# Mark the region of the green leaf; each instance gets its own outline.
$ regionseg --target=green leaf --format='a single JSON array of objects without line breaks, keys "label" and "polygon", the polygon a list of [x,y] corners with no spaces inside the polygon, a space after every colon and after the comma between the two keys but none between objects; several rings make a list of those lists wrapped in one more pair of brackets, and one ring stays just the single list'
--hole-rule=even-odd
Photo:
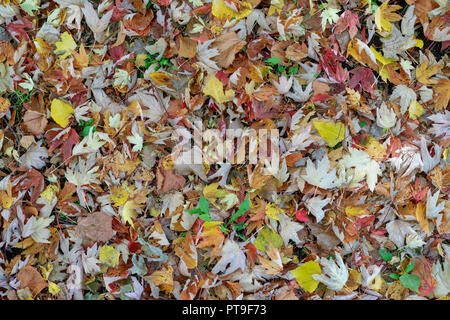
[{"label": "green leaf", "polygon": [[394,273],[390,273],[389,275],[392,279],[397,280],[401,277],[399,275]]},{"label": "green leaf", "polygon": [[199,208],[194,208],[192,209],[185,210],[189,213],[194,214],[201,214],[202,212],[203,211]]},{"label": "green leaf", "polygon": [[282,59],[278,57],[272,57],[266,60],[265,61],[266,64],[273,66],[278,64],[283,61],[282,60]]},{"label": "green leaf", "polygon": [[229,221],[229,223],[232,223],[242,216],[249,210],[250,206],[250,202],[248,198],[246,198],[239,206],[238,210],[234,213]]},{"label": "green leaf", "polygon": [[209,216],[209,204],[208,200],[204,197],[200,197],[198,204],[200,209],[203,213],[207,213]]},{"label": "green leaf", "polygon": [[199,218],[204,221],[212,221],[212,219],[209,214],[210,213],[204,213],[200,215],[199,214]]},{"label": "green leaf", "polygon": [[393,256],[388,250],[384,249],[380,249],[379,252],[380,255],[384,261],[389,262],[392,258]]},{"label": "green leaf", "polygon": [[405,270],[405,273],[408,273],[413,270],[414,266],[415,266],[415,262],[413,261],[411,261],[407,266]]},{"label": "green leaf", "polygon": [[416,292],[419,292],[418,289],[420,286],[420,278],[418,275],[412,274],[404,274],[399,278],[404,287]]}]

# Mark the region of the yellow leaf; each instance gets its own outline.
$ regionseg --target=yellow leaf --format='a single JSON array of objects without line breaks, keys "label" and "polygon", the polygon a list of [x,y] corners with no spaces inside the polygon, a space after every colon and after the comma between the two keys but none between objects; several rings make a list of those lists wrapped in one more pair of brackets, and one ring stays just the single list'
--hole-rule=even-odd
[{"label": "yellow leaf", "polygon": [[4,208],[5,209],[9,209],[11,206],[13,202],[12,191],[12,185],[10,181],[8,183],[7,190],[0,190],[0,206]]},{"label": "yellow leaf", "polygon": [[74,111],[74,109],[68,104],[58,99],[53,99],[51,105],[51,116],[55,122],[64,128],[67,127],[70,118]]},{"label": "yellow leaf", "polygon": [[224,92],[223,83],[213,75],[208,75],[203,88],[203,93],[206,95],[210,96],[215,99],[216,102],[220,104],[230,101],[234,98],[234,91],[230,89],[231,90],[226,90],[224,94]]},{"label": "yellow leaf", "polygon": [[377,161],[381,161],[385,157],[386,153],[386,148],[381,143],[371,136],[370,136],[366,145],[365,146],[366,150],[365,150],[370,157]]},{"label": "yellow leaf", "polygon": [[241,7],[244,7],[238,12],[225,5],[225,0],[212,0],[212,14],[216,17],[220,19],[225,19],[230,21],[234,19],[238,20],[247,17],[252,11],[252,5],[249,3],[241,1],[238,2]]},{"label": "yellow leaf", "polygon": [[423,202],[419,202],[416,207],[415,214],[416,218],[420,225],[420,226],[424,232],[425,231],[428,234],[430,234],[430,228],[428,220],[426,216],[426,208]]},{"label": "yellow leaf", "polygon": [[278,215],[283,212],[283,210],[277,207],[276,204],[272,203],[268,203],[266,207],[266,215],[271,218],[279,221]]},{"label": "yellow leaf", "polygon": [[76,49],[77,45],[70,34],[67,32],[65,32],[61,35],[60,40],[62,41],[57,41],[55,44],[56,48],[54,51],[55,54],[59,56],[60,59],[64,59],[71,55],[72,54],[72,50]]},{"label": "yellow leaf", "polygon": [[319,263],[312,261],[308,261],[290,272],[294,277],[301,287],[301,288],[310,293],[315,291],[320,281],[316,281],[312,276],[314,274],[321,274],[321,269]]},{"label": "yellow leaf", "polygon": [[55,296],[56,295],[61,291],[60,287],[55,283],[54,282],[50,282],[48,286],[48,289],[51,294]]},{"label": "yellow leaf", "polygon": [[378,7],[375,13],[375,22],[378,28],[378,30],[382,31],[386,31],[390,33],[391,33],[392,27],[391,21],[392,22],[398,21],[402,19],[402,16],[399,15],[394,12],[395,11],[402,8],[402,7],[398,5],[394,5],[390,6],[388,4],[389,1],[385,1],[383,4]]},{"label": "yellow leaf", "polygon": [[119,263],[120,252],[111,246],[105,245],[99,251],[99,260],[103,263],[107,265],[112,267],[116,267]]},{"label": "yellow leaf", "polygon": [[81,44],[79,51],[79,53],[78,53],[74,50],[71,51],[77,63],[82,67],[87,67],[89,64],[89,56],[86,52],[84,45],[85,44]]},{"label": "yellow leaf", "polygon": [[254,244],[258,250],[265,252],[267,249],[269,245],[269,243],[272,243],[276,248],[280,248],[283,244],[283,240],[280,235],[273,231],[267,227],[264,227],[259,233],[257,237],[254,242]]},{"label": "yellow leaf", "polygon": [[386,65],[394,62],[397,60],[390,58],[385,58],[382,53],[375,50],[373,46],[370,47],[371,50],[374,54],[376,59],[384,65]]},{"label": "yellow leaf", "polygon": [[223,189],[219,189],[219,184],[217,183],[213,183],[209,185],[205,187],[204,186],[203,193],[204,197],[212,204],[217,207],[219,207],[217,203],[216,202],[217,199],[226,197],[229,193],[229,192]]},{"label": "yellow leaf", "polygon": [[268,16],[270,16],[274,14],[276,12],[279,14],[283,8],[284,6],[284,0],[272,0],[271,3],[270,8],[269,6]]},{"label": "yellow leaf", "polygon": [[424,112],[424,110],[422,106],[415,100],[411,102],[411,103],[408,110],[409,112],[409,117],[414,120],[421,116]]},{"label": "yellow leaf", "polygon": [[366,209],[361,207],[355,206],[348,206],[345,208],[345,212],[347,216],[352,217],[357,216],[368,215],[369,213],[370,212]]},{"label": "yellow leaf", "polygon": [[118,187],[116,186],[111,189],[111,194],[108,198],[112,201],[113,201],[114,206],[120,207],[121,205],[125,204],[129,197],[129,193],[123,188],[120,186]]},{"label": "yellow leaf", "polygon": [[51,204],[53,199],[55,196],[56,192],[60,191],[59,190],[59,188],[57,186],[53,185],[48,185],[46,188],[40,195],[47,203]]},{"label": "yellow leaf", "polygon": [[121,213],[124,221],[129,223],[132,226],[134,226],[133,219],[135,219],[137,216],[136,208],[137,209],[141,207],[141,205],[136,204],[134,200],[130,200],[126,202],[122,209]]},{"label": "yellow leaf", "polygon": [[158,270],[154,272],[149,276],[145,277],[147,279],[151,281],[162,290],[166,293],[168,294],[172,291],[174,287],[173,278],[173,268],[169,265],[164,269]]},{"label": "yellow leaf", "polygon": [[443,66],[437,65],[431,66],[431,68],[428,64],[428,60],[426,62],[416,68],[416,79],[420,82],[425,85],[431,84],[435,84],[439,81],[435,79],[428,79],[432,76],[441,70]]},{"label": "yellow leaf", "polygon": [[345,136],[345,127],[343,123],[339,122],[335,123],[333,122],[317,121],[313,121],[313,126],[317,129],[319,133],[328,145],[330,147],[336,146],[339,142],[343,140]]},{"label": "yellow leaf", "polygon": [[200,249],[206,247],[213,246],[214,248],[211,253],[212,258],[213,257],[220,253],[220,250],[224,240],[224,236],[222,232],[219,227],[223,222],[217,221],[212,221],[208,222],[204,222],[203,226],[203,230],[199,237],[200,241],[196,248]]}]

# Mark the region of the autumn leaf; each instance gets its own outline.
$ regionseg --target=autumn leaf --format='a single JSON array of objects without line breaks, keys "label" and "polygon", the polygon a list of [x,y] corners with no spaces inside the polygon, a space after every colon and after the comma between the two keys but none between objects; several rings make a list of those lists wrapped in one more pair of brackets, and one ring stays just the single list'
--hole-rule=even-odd
[{"label": "autumn leaf", "polygon": [[115,249],[114,247],[108,245],[104,245],[99,251],[99,260],[103,263],[111,267],[116,267],[119,263],[120,252]]},{"label": "autumn leaf", "polygon": [[306,291],[310,293],[314,292],[319,285],[319,281],[315,280],[312,276],[314,274],[321,274],[321,269],[319,263],[312,261],[308,261],[290,272],[294,277],[301,287]]},{"label": "autumn leaf", "polygon": [[400,21],[403,17],[398,14],[394,12],[402,8],[402,7],[398,5],[388,5],[389,1],[385,1],[378,7],[375,13],[375,22],[377,26],[378,30],[383,31],[390,33],[392,29],[392,25],[391,22]]},{"label": "autumn leaf", "polygon": [[233,90],[229,89],[224,92],[224,87],[222,82],[214,76],[212,75],[208,75],[207,79],[205,81],[203,89],[203,93],[213,98],[217,103],[221,104],[229,101],[233,99],[235,94]]},{"label": "autumn leaf", "polygon": [[61,35],[60,40],[55,43],[55,47],[54,53],[59,56],[60,59],[62,60],[68,57],[72,54],[72,51],[76,49],[77,45],[74,40],[73,41],[72,35],[67,32],[63,32]]},{"label": "autumn leaf", "polygon": [[339,122],[313,121],[313,125],[318,131],[321,136],[325,141],[329,147],[333,147],[345,138],[345,127],[343,123]]},{"label": "autumn leaf", "polygon": [[71,105],[68,104],[58,99],[53,99],[51,105],[51,115],[54,121],[62,127],[65,128],[69,124],[69,120],[70,118],[74,112],[74,110]]}]

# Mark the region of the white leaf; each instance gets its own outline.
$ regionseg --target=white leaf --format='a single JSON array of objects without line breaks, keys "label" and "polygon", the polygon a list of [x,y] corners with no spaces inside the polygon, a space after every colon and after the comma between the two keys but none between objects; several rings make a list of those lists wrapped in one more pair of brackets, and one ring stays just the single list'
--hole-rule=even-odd
[{"label": "white leaf", "polygon": [[437,281],[437,284],[433,290],[434,295],[438,298],[447,296],[449,294],[450,290],[450,261],[448,258],[444,261],[443,265],[443,269],[441,269],[441,265],[438,260],[433,264],[432,268],[432,272],[434,277]]},{"label": "white leaf", "polygon": [[279,76],[278,82],[274,80],[273,83],[276,88],[277,88],[278,92],[280,95],[284,95],[289,92],[289,91],[292,86],[293,81],[293,77],[290,77],[289,79],[283,74],[280,78]]},{"label": "white leaf", "polygon": [[45,166],[46,162],[40,158],[48,159],[48,151],[45,147],[41,147],[41,142],[38,142],[40,143],[31,146],[24,155],[21,156],[20,160],[22,165],[27,168],[30,169],[34,168],[39,170]]},{"label": "white leaf", "polygon": [[217,48],[209,48],[210,44],[215,41],[215,39],[211,39],[202,43],[199,42],[197,48],[197,55],[199,64],[203,65],[204,67],[212,69],[217,71],[220,70],[216,64],[217,63],[210,59],[220,54]]},{"label": "white leaf", "polygon": [[387,108],[387,106],[385,102],[383,102],[380,108],[377,108],[377,125],[382,128],[388,129],[394,126],[396,122],[396,116],[394,111]]},{"label": "white leaf", "polygon": [[294,221],[284,213],[282,213],[278,215],[281,231],[280,230],[280,235],[282,238],[284,242],[285,246],[287,246],[289,241],[290,240],[294,241],[296,245],[297,244],[301,241],[298,237],[297,233],[298,231],[303,229],[302,225]]},{"label": "white leaf", "polygon": [[345,155],[340,162],[345,168],[349,168],[354,167],[354,174],[356,178],[356,182],[361,181],[365,175],[367,183],[370,190],[373,191],[377,182],[377,175],[381,176],[382,172],[378,163],[374,160],[369,157],[368,154],[361,150],[349,147],[350,155]]},{"label": "white leaf", "polygon": [[285,95],[288,97],[292,99],[297,102],[304,102],[308,100],[311,94],[312,90],[312,82],[310,82],[307,86],[303,92],[303,90],[301,85],[297,79],[293,77],[293,93],[289,92]]},{"label": "white leaf", "polygon": [[81,9],[84,15],[89,28],[93,31],[95,40],[98,42],[102,43],[106,40],[106,36],[105,31],[108,26],[114,11],[112,10],[108,11],[107,13],[103,15],[101,19],[99,19],[98,14],[94,9],[92,5],[89,1],[84,1],[84,7]]},{"label": "white leaf", "polygon": [[319,187],[323,189],[330,189],[336,187],[336,182],[335,184],[336,176],[336,167],[328,173],[330,166],[329,160],[327,155],[325,154],[320,161],[317,161],[315,166],[310,159],[307,160],[306,175],[302,175],[302,178],[306,180],[310,184]]},{"label": "white leaf", "polygon": [[26,222],[28,223],[24,226],[24,230],[23,237],[30,236],[36,243],[51,243],[47,240],[50,236],[50,230],[46,228],[54,219],[54,217],[48,218],[37,218],[33,216]]},{"label": "white leaf", "polygon": [[86,274],[96,274],[100,272],[100,267],[101,261],[97,259],[98,253],[98,246],[96,242],[93,247],[88,247],[86,253],[82,252],[82,260],[83,268]]},{"label": "white leaf", "polygon": [[326,198],[322,199],[318,196],[306,200],[305,205],[308,210],[316,217],[318,223],[322,220],[325,214],[324,210],[323,209],[327,204],[331,202],[331,199]]},{"label": "white leaf", "polygon": [[416,169],[421,168],[423,165],[419,151],[418,147],[407,145],[397,151],[398,155],[397,157],[393,157],[388,160],[393,166],[397,170],[394,172],[398,173],[404,171],[403,176],[406,176],[412,173]]},{"label": "white leaf", "polygon": [[405,239],[407,235],[411,234],[415,235],[416,233],[412,228],[410,224],[407,222],[401,220],[397,220],[387,223],[386,228],[387,231],[389,235],[389,239],[395,244],[399,247],[401,247],[404,245]]},{"label": "white leaf", "polygon": [[421,143],[420,145],[421,149],[420,151],[423,164],[422,165],[422,171],[426,173],[427,173],[433,169],[440,161],[440,157],[442,152],[442,148],[437,144],[433,142],[434,148],[434,152],[435,154],[432,158],[429,152],[427,147],[427,143],[426,139],[422,136],[421,139]]},{"label": "white leaf", "polygon": [[429,131],[437,137],[438,136],[444,135],[442,139],[448,139],[450,136],[450,111],[446,110],[444,114],[440,113],[434,114],[428,117],[428,119],[432,120],[434,123]]},{"label": "white leaf", "polygon": [[440,192],[438,189],[432,197],[431,194],[431,190],[428,190],[427,194],[426,213],[427,218],[437,218],[439,213],[444,210],[445,204],[444,200],[438,205],[437,206],[437,201],[439,197]]},{"label": "white leaf", "polygon": [[347,267],[344,263],[340,253],[336,252],[336,260],[329,260],[325,258],[321,258],[320,262],[323,267],[322,274],[318,275],[318,274],[311,275],[315,280],[324,283],[328,288],[328,289],[337,291],[341,290],[347,281],[349,276]]},{"label": "white leaf", "polygon": [[222,249],[221,255],[221,259],[217,263],[212,270],[212,274],[217,274],[220,272],[222,273],[221,276],[225,276],[239,269],[243,271],[245,270],[245,266],[246,256],[241,250],[238,244],[231,240],[227,239]]},{"label": "white leaf", "polygon": [[397,99],[398,98],[400,98],[401,113],[404,114],[412,102],[414,102],[417,98],[416,94],[414,90],[402,84],[400,84],[395,87],[390,97],[389,101],[393,101]]}]

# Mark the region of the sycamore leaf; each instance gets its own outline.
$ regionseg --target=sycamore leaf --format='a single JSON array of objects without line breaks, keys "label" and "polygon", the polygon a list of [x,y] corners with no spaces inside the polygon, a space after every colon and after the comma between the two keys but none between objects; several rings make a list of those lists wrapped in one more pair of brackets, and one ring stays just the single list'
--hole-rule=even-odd
[{"label": "sycamore leaf", "polygon": [[343,123],[339,122],[313,121],[314,126],[325,141],[329,147],[333,147],[337,145],[341,141],[345,138],[345,127]]},{"label": "sycamore leaf", "polygon": [[340,253],[336,253],[336,260],[329,260],[325,258],[321,258],[320,262],[323,268],[323,273],[319,275],[315,274],[312,275],[312,278],[325,284],[329,288],[327,289],[338,291],[342,289],[347,281],[349,276],[348,269],[344,263]]},{"label": "sycamore leaf", "polygon": [[203,92],[204,94],[212,97],[217,103],[222,104],[233,99],[235,94],[233,90],[229,89],[224,92],[224,87],[222,82],[213,75],[208,75],[203,88]]},{"label": "sycamore leaf", "polygon": [[315,261],[308,261],[290,272],[294,277],[301,287],[301,288],[310,293],[314,292],[318,286],[319,282],[313,278],[313,275],[320,275],[322,272],[319,263]]},{"label": "sycamore leaf", "polygon": [[56,48],[54,51],[55,54],[58,55],[61,60],[62,60],[72,55],[72,51],[76,49],[77,45],[70,34],[67,32],[63,32],[65,33],[61,34],[60,40],[55,43]]}]

